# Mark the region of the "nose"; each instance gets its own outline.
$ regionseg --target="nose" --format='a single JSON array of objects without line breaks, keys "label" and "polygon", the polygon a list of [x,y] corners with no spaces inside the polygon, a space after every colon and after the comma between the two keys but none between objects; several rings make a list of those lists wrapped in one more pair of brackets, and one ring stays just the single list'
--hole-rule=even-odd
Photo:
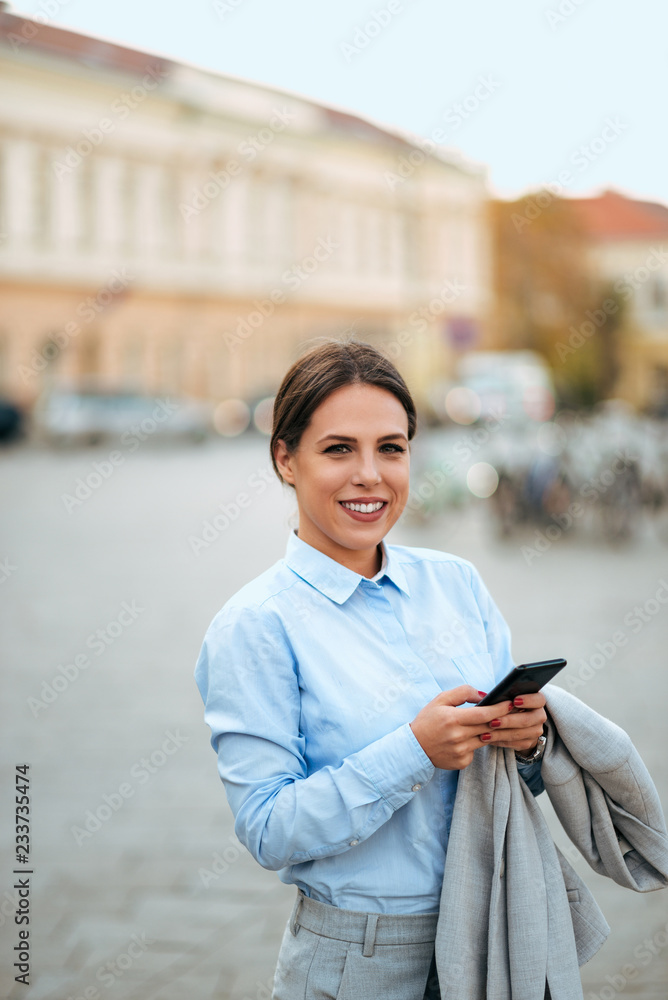
[{"label": "nose", "polygon": [[359,453],[359,460],[353,475],[353,485],[366,486],[374,485],[381,481],[382,477],[378,468],[378,458],[374,449],[367,451],[361,450]]}]

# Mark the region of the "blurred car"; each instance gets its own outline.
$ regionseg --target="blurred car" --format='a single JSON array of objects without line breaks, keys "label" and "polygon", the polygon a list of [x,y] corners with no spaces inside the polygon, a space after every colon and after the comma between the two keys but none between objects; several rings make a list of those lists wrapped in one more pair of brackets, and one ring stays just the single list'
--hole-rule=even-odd
[{"label": "blurred car", "polygon": [[527,351],[473,351],[459,358],[455,380],[437,381],[430,388],[428,402],[438,422],[466,425],[493,420],[521,424],[536,422],[541,423],[551,418],[555,411],[556,393],[550,370],[544,359],[537,352]]},{"label": "blurred car", "polygon": [[19,439],[23,436],[25,429],[25,423],[23,411],[18,406],[6,399],[0,398],[0,444],[8,444]]},{"label": "blurred car", "polygon": [[55,445],[96,444],[103,441],[120,439],[123,444],[130,445],[151,438],[183,439],[198,442],[205,440],[211,428],[211,419],[206,407],[198,401],[152,397],[133,392],[90,390],[60,390],[49,391],[37,404],[33,416],[34,431],[39,438]]},{"label": "blurred car", "polygon": [[461,358],[458,367],[459,383],[479,400],[479,415],[482,419],[503,416],[514,421],[532,421],[543,422],[550,419],[555,411],[555,390],[549,367],[543,358],[535,352],[526,350],[522,351],[485,351],[473,352]]}]

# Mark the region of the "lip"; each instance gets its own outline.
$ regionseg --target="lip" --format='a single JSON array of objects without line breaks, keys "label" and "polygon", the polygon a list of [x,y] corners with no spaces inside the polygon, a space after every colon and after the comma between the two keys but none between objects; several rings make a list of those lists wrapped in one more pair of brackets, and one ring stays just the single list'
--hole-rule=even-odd
[{"label": "lip", "polygon": [[[339,504],[344,512],[350,517],[355,520],[365,522],[375,522],[382,518],[389,505],[389,501],[379,497],[375,498],[370,497],[366,498],[353,500],[339,501]],[[349,503],[362,503],[383,502],[383,506],[375,512],[364,513],[350,510],[342,505],[346,502]]]},{"label": "lip", "polygon": [[361,496],[363,497],[351,498],[344,498],[344,500],[338,502],[343,503],[359,503],[388,502],[387,499],[379,496]]}]

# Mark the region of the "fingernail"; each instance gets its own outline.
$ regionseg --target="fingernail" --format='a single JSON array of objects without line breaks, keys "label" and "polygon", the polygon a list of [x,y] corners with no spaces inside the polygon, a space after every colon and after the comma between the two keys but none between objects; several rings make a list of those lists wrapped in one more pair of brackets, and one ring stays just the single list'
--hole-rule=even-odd
[{"label": "fingernail", "polygon": [[499,727],[501,724],[500,720],[493,720],[488,724],[492,727]]},{"label": "fingernail", "polygon": [[481,741],[487,741],[491,739],[491,733],[485,733],[480,736]]},{"label": "fingernail", "polygon": [[479,691],[478,692],[479,696],[481,697],[485,697],[487,694],[487,692]]},{"label": "fingernail", "polygon": [[514,700],[513,704],[516,706],[522,706],[523,704],[523,698],[518,696]]}]

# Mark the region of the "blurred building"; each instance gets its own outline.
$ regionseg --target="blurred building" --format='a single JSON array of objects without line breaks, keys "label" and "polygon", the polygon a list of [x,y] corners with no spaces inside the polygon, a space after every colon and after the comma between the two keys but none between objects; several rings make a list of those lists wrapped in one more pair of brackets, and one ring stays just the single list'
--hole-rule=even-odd
[{"label": "blurred building", "polygon": [[87,37],[8,13],[5,3],[0,10],[0,393],[30,403],[48,382],[103,380],[119,386],[213,400],[234,396],[252,399],[272,391],[306,339],[348,332],[386,346],[420,398],[433,378],[449,374],[454,354],[480,341],[491,305],[485,171],[359,118],[287,93]]},{"label": "blurred building", "polygon": [[513,201],[490,201],[495,310],[487,328],[488,347],[498,350],[534,350],[550,363],[561,400],[568,406],[589,406],[602,399],[620,397],[638,408],[668,412],[668,206],[632,199],[611,190],[592,198],[563,198],[544,188]]},{"label": "blurred building", "polygon": [[595,276],[609,285],[620,298],[624,309],[624,336],[619,346],[620,370],[616,388],[617,395],[641,407],[656,408],[668,405],[668,206],[632,199],[614,191],[605,191],[600,197],[571,200],[588,240],[590,266]]}]

